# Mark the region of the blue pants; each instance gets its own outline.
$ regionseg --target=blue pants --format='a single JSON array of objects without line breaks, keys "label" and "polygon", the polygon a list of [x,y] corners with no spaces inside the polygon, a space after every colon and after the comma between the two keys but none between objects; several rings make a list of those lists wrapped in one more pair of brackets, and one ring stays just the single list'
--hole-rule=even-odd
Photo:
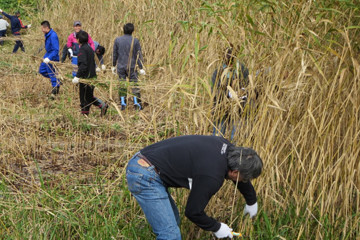
[{"label": "blue pants", "polygon": [[138,162],[141,158],[136,155],[130,160],[126,169],[126,176],[129,189],[141,207],[148,221],[152,227],[153,231],[156,235],[158,240],[181,240],[181,235],[179,227],[180,221],[179,213],[174,201],[153,166],[148,167],[144,167],[138,164]]},{"label": "blue pants", "polygon": [[71,59],[71,63],[73,67],[72,76],[75,77],[76,77],[77,71],[78,71],[78,67],[77,63],[78,65],[78,60],[77,56],[73,56]]},{"label": "blue pants", "polygon": [[17,40],[15,41],[15,45],[13,51],[13,53],[16,53],[18,51],[19,47],[20,47],[23,52],[25,52],[25,49],[21,40],[20,40],[20,35],[21,34],[17,33],[12,35],[14,35],[14,37],[19,38],[19,40]]},{"label": "blue pants", "polygon": [[4,43],[5,42],[1,40],[1,37],[4,37],[6,33],[6,30],[1,30],[0,33],[0,45],[3,45]]},{"label": "blue pants", "polygon": [[43,62],[42,62],[39,69],[39,73],[45,77],[48,78],[50,78],[52,86],[53,87],[58,87],[60,85],[60,81],[56,78],[56,75],[55,70],[52,64],[47,64]]}]

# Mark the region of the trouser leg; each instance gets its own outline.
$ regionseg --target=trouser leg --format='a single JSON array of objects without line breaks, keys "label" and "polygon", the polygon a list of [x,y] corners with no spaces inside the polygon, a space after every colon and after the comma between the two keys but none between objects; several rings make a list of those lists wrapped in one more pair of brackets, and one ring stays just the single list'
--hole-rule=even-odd
[{"label": "trouser leg", "polygon": [[87,84],[81,83],[79,83],[79,91],[80,101],[81,113],[84,114],[88,115],[89,113],[90,107],[94,99],[93,92],[93,87]]},{"label": "trouser leg", "polygon": [[181,240],[181,235],[177,219],[174,213],[174,206],[176,209],[175,203],[172,204],[171,197],[159,176],[155,171],[153,166],[147,167],[140,166],[137,162],[141,159],[137,156],[134,156],[129,162],[126,171],[126,176],[129,189],[141,207],[157,238],[157,240]]}]

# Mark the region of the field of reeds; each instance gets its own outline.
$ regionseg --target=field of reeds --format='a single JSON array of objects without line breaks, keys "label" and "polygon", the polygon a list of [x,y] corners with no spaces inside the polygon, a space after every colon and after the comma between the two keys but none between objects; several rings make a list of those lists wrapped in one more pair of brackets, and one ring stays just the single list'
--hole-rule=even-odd
[{"label": "field of reeds", "polygon": [[[207,209],[208,214],[226,223],[249,239],[360,239],[360,37],[360,11],[358,1],[314,1],[219,0],[215,1],[145,0],[136,1],[84,0],[73,1],[57,0],[39,0],[23,6],[23,24],[32,23],[33,27],[22,32],[26,53],[11,54],[14,42],[10,34],[0,52],[0,239],[154,239],[153,235],[140,208],[127,189],[123,170],[129,158],[144,146],[174,136],[190,134],[212,134],[215,120],[212,111],[211,75],[219,65],[225,48],[232,46],[237,50],[237,59],[248,67],[250,73],[248,89],[252,105],[246,105],[242,117],[237,114],[241,103],[235,99],[224,104],[231,112],[231,118],[239,125],[234,140],[235,144],[254,148],[264,160],[264,172],[253,183],[258,194],[259,212],[254,222],[241,215],[245,202],[231,183],[227,183],[212,199]],[[73,30],[73,20],[80,20],[84,30],[107,49],[105,60],[107,70],[98,74],[95,94],[109,102],[111,106],[106,116],[101,119],[99,110],[92,107],[89,117],[80,116],[78,90],[71,82],[71,66],[68,60],[63,64],[56,65],[63,82],[59,97],[52,102],[49,98],[51,83],[37,73],[44,51],[37,53],[44,41],[39,22],[48,19],[60,37],[60,46],[64,45],[67,37]],[[110,72],[113,41],[122,34],[122,27],[127,21],[135,24],[135,37],[139,38],[142,47],[147,75],[141,76],[139,85],[146,107],[139,112],[129,108],[125,111],[118,111],[117,78]],[[172,189],[172,193],[181,213],[183,239],[213,239],[212,234],[201,230],[184,217],[184,212],[188,191]],[[0,6],[5,11],[14,11]],[[228,131],[224,137],[231,137]]]}]

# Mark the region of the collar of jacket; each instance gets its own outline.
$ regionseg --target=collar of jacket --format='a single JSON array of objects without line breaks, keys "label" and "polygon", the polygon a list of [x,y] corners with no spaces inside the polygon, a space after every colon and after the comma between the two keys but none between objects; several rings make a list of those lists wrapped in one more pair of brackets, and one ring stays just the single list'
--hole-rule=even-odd
[{"label": "collar of jacket", "polygon": [[53,31],[52,27],[49,32],[45,34],[45,38],[47,39],[52,33]]}]

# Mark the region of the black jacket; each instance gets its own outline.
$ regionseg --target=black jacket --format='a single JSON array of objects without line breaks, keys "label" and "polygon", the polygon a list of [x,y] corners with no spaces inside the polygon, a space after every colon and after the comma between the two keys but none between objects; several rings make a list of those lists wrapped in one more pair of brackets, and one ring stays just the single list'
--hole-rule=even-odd
[{"label": "black jacket", "polygon": [[96,70],[94,57],[95,55],[93,49],[87,44],[83,44],[80,48],[78,56],[78,69],[76,77],[86,79],[92,78],[96,77]]}]

